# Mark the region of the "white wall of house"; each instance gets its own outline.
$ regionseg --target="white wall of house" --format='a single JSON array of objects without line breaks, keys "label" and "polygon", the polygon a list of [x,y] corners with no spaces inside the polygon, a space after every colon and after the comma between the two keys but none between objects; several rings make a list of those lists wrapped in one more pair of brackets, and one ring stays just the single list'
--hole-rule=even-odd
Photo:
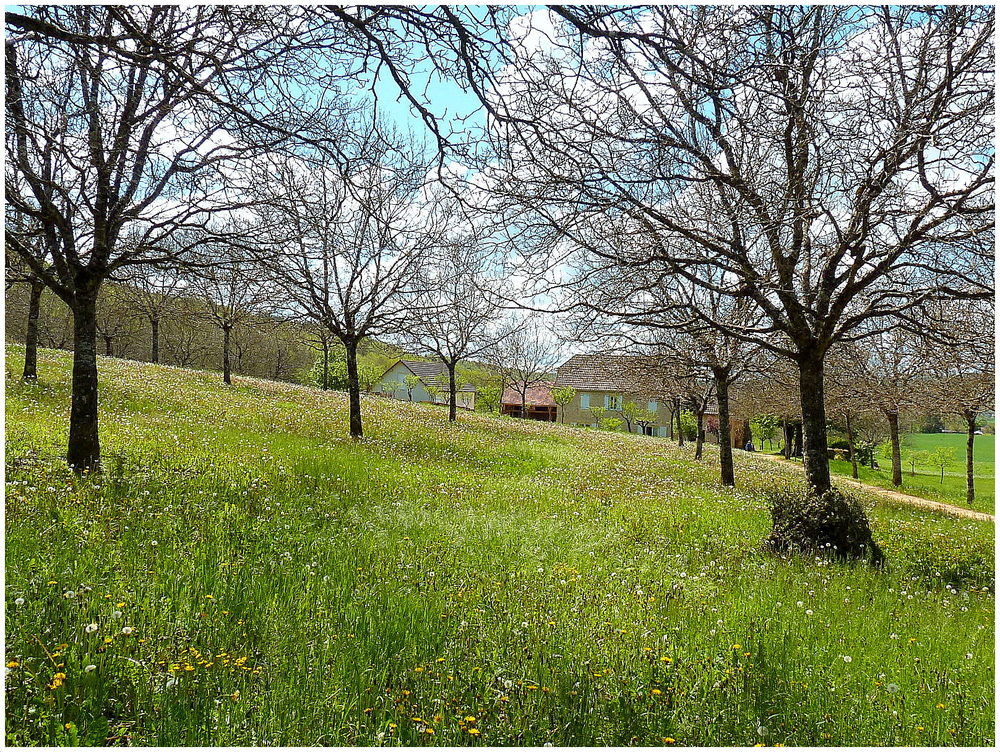
[{"label": "white wall of house", "polygon": [[[410,392],[407,391],[405,377],[414,375],[403,363],[398,363],[385,373],[376,386],[375,391],[406,401],[410,401]],[[431,396],[422,383],[419,383],[412,388],[412,401],[428,403],[435,401],[439,404],[448,404],[448,394],[446,386],[436,400],[432,400]],[[461,392],[457,393],[457,402],[458,406],[469,409],[474,409],[475,399],[475,392]]]}]

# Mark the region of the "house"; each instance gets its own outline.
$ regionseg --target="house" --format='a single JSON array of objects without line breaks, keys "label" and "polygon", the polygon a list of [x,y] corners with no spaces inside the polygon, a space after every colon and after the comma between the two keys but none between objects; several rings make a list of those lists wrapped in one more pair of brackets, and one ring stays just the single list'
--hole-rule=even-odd
[{"label": "house", "polygon": [[511,416],[551,422],[555,422],[557,418],[557,406],[551,394],[553,382],[546,381],[529,385],[524,396],[525,413],[522,417],[522,395],[520,390],[511,386],[505,387],[501,401],[501,414]]},{"label": "house", "polygon": [[[632,423],[630,429],[634,433],[665,437],[671,434],[671,429],[667,424],[672,413],[668,400],[672,399],[669,386],[658,379],[655,367],[645,364],[642,357],[600,354],[596,355],[575,355],[558,368],[555,386],[571,386],[577,391],[573,401],[561,408],[560,423],[597,427],[597,420],[593,408],[603,409],[603,416],[622,419],[622,430],[630,430],[623,414],[623,406],[632,401],[641,409],[655,415],[655,424],[643,426]],[[718,426],[717,408],[710,404],[705,415],[706,436],[713,431],[717,437]]]},{"label": "house", "polygon": [[[375,391],[405,401],[445,404],[449,403],[448,373],[445,364],[440,361],[418,361],[398,360],[383,373],[375,385]],[[469,410],[475,410],[475,388],[468,384],[459,386],[456,395],[457,406]]]}]

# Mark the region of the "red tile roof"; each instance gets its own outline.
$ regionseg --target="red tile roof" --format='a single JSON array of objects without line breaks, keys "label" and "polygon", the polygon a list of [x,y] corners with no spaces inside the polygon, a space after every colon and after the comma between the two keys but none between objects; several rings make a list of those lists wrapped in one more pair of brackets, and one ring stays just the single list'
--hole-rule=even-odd
[{"label": "red tile roof", "polygon": [[[542,382],[528,386],[526,394],[526,404],[537,407],[556,407],[556,404],[551,395],[551,390],[554,385],[552,382]],[[505,388],[502,399],[502,404],[507,405],[521,405],[521,393],[507,385]]]}]

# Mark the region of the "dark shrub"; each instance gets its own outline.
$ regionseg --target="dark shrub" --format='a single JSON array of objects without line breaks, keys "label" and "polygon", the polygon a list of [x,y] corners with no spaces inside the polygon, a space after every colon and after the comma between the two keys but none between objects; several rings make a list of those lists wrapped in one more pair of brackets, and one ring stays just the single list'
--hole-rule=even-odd
[{"label": "dark shrub", "polygon": [[881,566],[884,560],[883,553],[873,538],[863,506],[856,498],[833,488],[820,496],[795,489],[776,489],[769,493],[770,510],[773,524],[771,533],[765,542],[765,548],[777,553],[794,552],[834,556],[840,559],[868,559],[873,566]]}]

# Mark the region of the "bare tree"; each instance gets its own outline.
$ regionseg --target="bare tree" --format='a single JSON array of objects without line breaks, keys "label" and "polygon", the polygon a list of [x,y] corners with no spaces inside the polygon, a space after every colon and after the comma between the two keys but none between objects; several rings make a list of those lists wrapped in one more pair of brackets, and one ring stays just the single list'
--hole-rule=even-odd
[{"label": "bare tree", "polygon": [[980,414],[985,411],[995,409],[995,315],[992,306],[967,303],[963,305],[934,306],[930,312],[924,356],[930,364],[934,377],[932,394],[940,408],[961,417],[966,427],[966,459],[967,503],[972,504],[975,499],[974,443]]},{"label": "bare tree", "polygon": [[190,288],[204,300],[203,317],[222,333],[222,346],[221,359],[224,383],[232,384],[232,350],[234,330],[239,326],[251,324],[257,316],[265,310],[265,305],[274,299],[274,289],[263,281],[259,270],[249,259],[236,254],[230,248],[218,248],[218,253],[208,258],[202,253],[205,263],[191,278]]},{"label": "bare tree", "polygon": [[488,359],[500,375],[502,387],[511,389],[520,396],[520,417],[527,417],[527,393],[531,387],[545,382],[553,372],[560,361],[560,354],[555,343],[547,336],[542,328],[537,322],[529,320],[513,321],[509,326],[509,334],[490,348],[486,355]]},{"label": "bare tree", "polygon": [[511,327],[499,324],[501,299],[498,295],[500,281],[489,277],[490,259],[481,249],[473,234],[447,243],[433,264],[428,264],[422,300],[415,310],[417,314],[407,325],[406,344],[416,349],[432,353],[444,363],[448,371],[449,421],[457,420],[457,390],[456,367],[459,361],[471,359],[499,345],[512,331]]},{"label": "bare tree", "polygon": [[147,320],[150,326],[151,343],[150,360],[154,363],[160,363],[160,328],[165,318],[169,316],[182,285],[182,276],[168,270],[158,269],[152,266],[136,265],[129,268],[127,276],[122,279],[122,291],[128,302],[130,309],[137,315]]},{"label": "bare tree", "polygon": [[349,161],[320,161],[311,165],[293,160],[276,163],[259,216],[269,235],[260,260],[282,292],[284,308],[295,315],[311,319],[335,337],[345,346],[350,408],[350,435],[356,438],[363,436],[358,365],[358,344],[365,338],[400,333],[413,318],[422,288],[421,266],[429,253],[440,245],[443,233],[438,212],[424,190],[427,166],[413,155],[391,145],[373,130],[362,129],[356,140],[343,148],[352,150]]},{"label": "bare tree", "polygon": [[[288,21],[295,9],[155,6],[32,6],[6,14],[6,182],[8,246],[70,307],[74,318],[74,366],[67,460],[78,472],[100,467],[96,341],[96,306],[102,283],[131,264],[175,265],[184,261],[192,247],[176,240],[190,229],[204,230],[214,215],[242,206],[245,191],[231,165],[310,133],[310,113],[328,108],[326,90],[301,86],[296,97],[285,96],[296,76],[312,82],[333,66],[316,65],[314,50],[304,50],[302,26]],[[286,79],[283,86],[274,86],[272,76],[279,68]]]},{"label": "bare tree", "polygon": [[[41,298],[45,288],[44,280],[34,272],[16,254],[8,253],[5,256],[5,289],[9,290],[13,285],[21,283],[28,285],[29,295],[26,316],[25,341],[25,356],[21,379],[26,381],[37,380],[37,361],[38,329],[41,306]],[[40,255],[40,262],[45,263],[44,256]]]},{"label": "bare tree", "polygon": [[[891,447],[891,476],[893,485],[902,486],[902,469],[900,439],[900,416],[905,412],[925,405],[931,400],[927,390],[930,367],[919,336],[898,325],[886,331],[877,332],[862,341],[846,343],[831,353],[831,378],[835,392],[851,392],[864,400],[869,408],[881,412],[887,423]],[[846,414],[850,420],[850,410]]]},{"label": "bare tree", "polygon": [[[726,8],[665,6],[617,9],[612,14],[597,6],[554,6],[550,12],[559,20],[550,51],[529,49],[505,69],[507,77],[493,99],[509,172],[496,181],[497,194],[510,196],[559,240],[549,245],[549,265],[560,266],[568,248],[611,259],[627,242],[592,243],[588,235],[599,222],[620,234],[632,220],[636,246],[653,231],[659,242],[647,245],[649,261],[660,261],[673,274],[707,290],[751,302],[762,314],[757,327],[736,326],[705,311],[699,314],[707,326],[792,359],[798,365],[807,481],[817,493],[830,489],[824,404],[824,360],[833,343],[855,337],[861,323],[886,327],[929,299],[987,296],[992,288],[993,198],[993,10],[973,7],[917,8],[760,7]],[[701,273],[706,266],[720,269],[721,280]]]}]

